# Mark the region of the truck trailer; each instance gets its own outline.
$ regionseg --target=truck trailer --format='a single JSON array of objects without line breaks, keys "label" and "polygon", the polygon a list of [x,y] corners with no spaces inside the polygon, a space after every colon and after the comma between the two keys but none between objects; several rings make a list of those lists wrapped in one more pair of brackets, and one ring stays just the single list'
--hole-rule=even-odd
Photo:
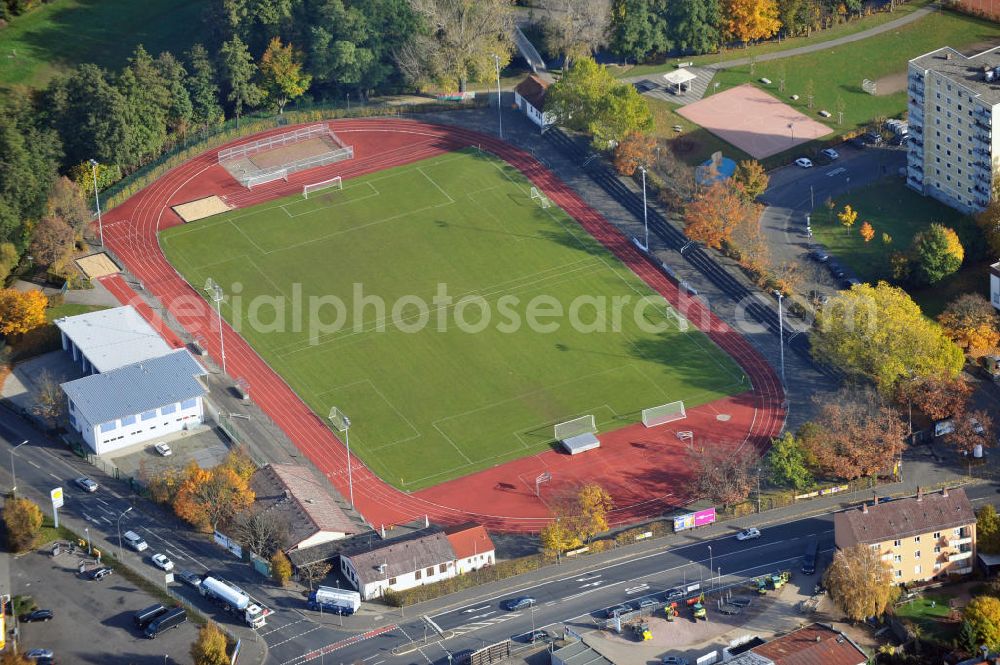
[{"label": "truck trailer", "polygon": [[354,614],[361,606],[361,598],[359,592],[324,586],[320,586],[309,595],[307,605],[310,610],[346,615]]},{"label": "truck trailer", "polygon": [[202,595],[217,602],[226,612],[234,612],[242,615],[245,622],[256,630],[266,624],[266,619],[273,611],[255,603],[249,595],[238,587],[224,580],[208,576],[201,581],[198,588]]}]

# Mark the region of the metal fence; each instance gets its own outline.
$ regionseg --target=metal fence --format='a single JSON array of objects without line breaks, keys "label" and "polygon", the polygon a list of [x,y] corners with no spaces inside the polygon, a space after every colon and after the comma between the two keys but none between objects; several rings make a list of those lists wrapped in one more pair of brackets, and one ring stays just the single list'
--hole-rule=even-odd
[{"label": "metal fence", "polygon": [[[314,137],[333,133],[325,123],[298,129],[273,136],[260,139],[244,144],[221,150],[218,154],[218,162],[220,163],[249,156],[267,150],[307,140]],[[343,145],[338,140],[338,145]]]},{"label": "metal fence", "polygon": [[241,172],[236,176],[238,181],[247,188],[273,181],[303,170],[318,167],[353,158],[354,154],[353,147],[348,146],[336,150],[291,162],[267,169],[261,169],[254,172]]}]

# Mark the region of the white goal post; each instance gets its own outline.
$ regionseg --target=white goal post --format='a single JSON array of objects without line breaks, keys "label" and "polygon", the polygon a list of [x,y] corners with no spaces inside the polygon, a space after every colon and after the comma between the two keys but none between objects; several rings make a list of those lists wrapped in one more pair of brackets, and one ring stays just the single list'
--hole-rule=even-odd
[{"label": "white goal post", "polygon": [[666,317],[675,324],[680,332],[687,332],[689,328],[689,321],[672,306],[668,304],[666,307]]},{"label": "white goal post", "polygon": [[244,181],[244,186],[251,189],[256,186],[272,182],[278,180],[288,180],[288,173],[287,169],[281,169],[271,172],[266,172],[259,175],[248,175]]},{"label": "white goal post", "polygon": [[333,178],[315,183],[311,183],[303,185],[303,197],[308,199],[309,193],[332,188],[343,189],[343,185],[341,176],[337,176]]},{"label": "white goal post", "polygon": [[593,433],[597,432],[594,415],[591,414],[568,421],[556,424],[554,427],[554,437],[556,441],[563,441],[582,434]]},{"label": "white goal post", "polygon": [[533,200],[538,200],[539,204],[542,208],[549,208],[551,204],[550,200],[544,195],[541,192],[537,187],[531,187],[531,191],[530,198]]},{"label": "white goal post", "polygon": [[642,410],[642,421],[645,427],[649,428],[654,427],[686,418],[686,413],[683,401],[673,402],[649,408]]}]

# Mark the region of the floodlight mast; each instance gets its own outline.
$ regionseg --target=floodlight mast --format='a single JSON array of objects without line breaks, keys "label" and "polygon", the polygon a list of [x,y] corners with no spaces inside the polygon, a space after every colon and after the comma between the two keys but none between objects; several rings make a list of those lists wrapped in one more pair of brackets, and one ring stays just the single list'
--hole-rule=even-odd
[{"label": "floodlight mast", "polygon": [[349,488],[349,500],[352,510],[355,507],[353,489],[352,470],[349,439],[349,430],[351,426],[350,418],[336,407],[332,407],[329,414],[328,418],[339,432],[344,433],[344,438],[347,454],[347,465]]},{"label": "floodlight mast", "polygon": [[209,297],[216,305],[219,327],[221,365],[223,374],[227,374],[223,329],[223,321],[221,315],[221,302],[224,298],[224,294],[221,287],[211,278],[207,278],[204,289],[207,293]]}]

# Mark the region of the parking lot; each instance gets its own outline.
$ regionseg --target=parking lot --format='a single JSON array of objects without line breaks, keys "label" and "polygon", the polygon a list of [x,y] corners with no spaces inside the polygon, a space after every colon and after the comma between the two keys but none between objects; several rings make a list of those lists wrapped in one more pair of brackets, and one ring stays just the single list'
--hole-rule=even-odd
[{"label": "parking lot", "polygon": [[78,574],[78,567],[83,558],[78,554],[64,553],[53,557],[50,546],[12,560],[11,570],[13,594],[31,597],[35,607],[54,610],[54,619],[39,623],[20,623],[19,650],[24,651],[34,648],[45,648],[53,651],[56,663],[97,663],[109,665],[153,665],[193,663],[188,651],[197,633],[197,625],[189,621],[150,640],[141,635],[134,625],[133,613],[156,603],[160,600],[137,588],[121,575],[113,574],[99,581],[91,581]]}]

